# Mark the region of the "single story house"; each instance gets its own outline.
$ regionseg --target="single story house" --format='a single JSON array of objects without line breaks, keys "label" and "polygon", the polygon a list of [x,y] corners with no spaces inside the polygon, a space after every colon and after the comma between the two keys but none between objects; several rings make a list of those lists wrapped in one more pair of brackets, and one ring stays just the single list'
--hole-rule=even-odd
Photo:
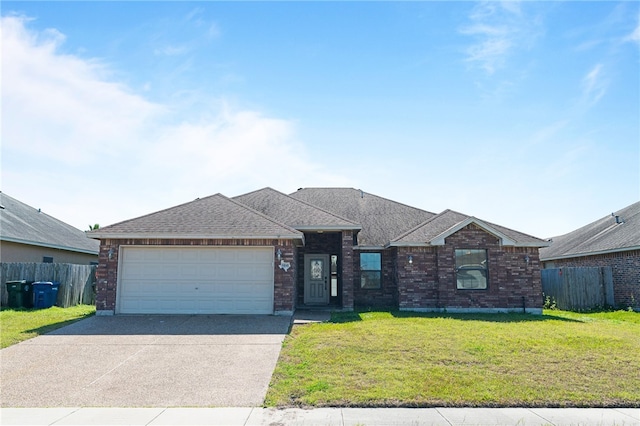
[{"label": "single story house", "polygon": [[0,191],[0,258],[3,263],[14,262],[97,264],[98,260],[99,242],[87,237],[84,232],[45,213],[21,202]]},{"label": "single story house", "polygon": [[97,314],[140,313],[228,313],[291,314],[299,307],[328,307],[341,310],[351,310],[357,307],[384,307],[416,311],[481,312],[511,311],[541,313],[542,295],[538,249],[547,245],[546,241],[451,210],[435,214],[352,188],[306,188],[287,195],[269,187],[232,198],[217,194],[87,233],[100,241],[100,263],[98,269]]},{"label": "single story house", "polygon": [[544,268],[577,267],[611,267],[613,275],[614,303],[620,307],[630,307],[640,311],[640,202],[636,202],[620,210],[564,235],[553,237],[551,245],[540,250],[541,260]]}]

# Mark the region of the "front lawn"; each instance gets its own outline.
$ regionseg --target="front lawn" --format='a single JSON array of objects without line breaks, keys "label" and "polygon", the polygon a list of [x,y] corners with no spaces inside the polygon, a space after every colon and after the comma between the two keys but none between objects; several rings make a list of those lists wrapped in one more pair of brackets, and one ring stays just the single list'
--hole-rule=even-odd
[{"label": "front lawn", "polygon": [[20,342],[54,330],[86,317],[93,315],[95,312],[95,306],[85,305],[79,305],[74,307],[64,308],[56,307],[56,306],[46,309],[20,309],[16,310],[7,308],[3,308],[0,312],[0,347],[4,348]]},{"label": "front lawn", "polygon": [[295,326],[285,341],[265,402],[269,406],[399,406],[414,407],[445,406],[614,407],[619,406],[640,407],[640,313],[621,311],[588,314],[546,310],[544,315],[507,314],[485,315],[421,314],[399,312],[335,313],[329,323]]}]

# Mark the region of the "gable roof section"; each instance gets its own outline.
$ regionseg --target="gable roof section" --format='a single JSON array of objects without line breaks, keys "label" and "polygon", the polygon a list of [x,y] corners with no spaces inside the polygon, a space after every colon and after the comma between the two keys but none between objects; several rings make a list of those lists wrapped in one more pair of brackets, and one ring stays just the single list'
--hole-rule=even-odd
[{"label": "gable roof section", "polygon": [[359,230],[363,228],[360,225],[354,222],[292,197],[268,187],[232,198],[233,199],[283,223],[293,228],[301,231],[334,230]]},{"label": "gable roof section", "polygon": [[3,207],[0,211],[0,240],[4,241],[31,245],[97,255],[99,250],[99,242],[91,239],[82,231],[19,201],[0,191],[0,203]]},{"label": "gable roof section", "polygon": [[623,222],[618,224],[613,216],[609,215],[564,235],[553,237],[551,245],[540,251],[541,260],[550,260],[616,252],[640,249],[640,201],[624,208],[616,213]]},{"label": "gable roof section", "polygon": [[503,246],[534,247],[542,247],[548,245],[547,242],[532,236],[507,228],[497,225],[457,212],[448,209],[435,216],[396,238],[389,243],[389,246],[435,246],[444,245],[447,237],[454,234],[468,225],[473,224],[479,227],[498,238]]},{"label": "gable roof section", "polygon": [[87,234],[94,238],[244,238],[275,238],[303,240],[303,233],[278,222],[271,218],[221,194],[210,196],[153,213],[105,227]]},{"label": "gable roof section", "polygon": [[289,196],[316,206],[362,225],[362,229],[358,235],[358,247],[382,247],[393,238],[432,217],[433,213],[403,204],[352,188],[302,188]]}]

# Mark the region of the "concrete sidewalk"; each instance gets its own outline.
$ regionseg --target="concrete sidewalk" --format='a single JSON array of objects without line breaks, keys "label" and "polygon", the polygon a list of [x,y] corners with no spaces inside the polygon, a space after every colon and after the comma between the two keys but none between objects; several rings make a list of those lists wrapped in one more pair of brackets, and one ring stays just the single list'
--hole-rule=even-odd
[{"label": "concrete sidewalk", "polygon": [[640,408],[600,409],[512,408],[426,408],[422,409],[400,408],[369,409],[365,408],[324,408],[308,410],[298,409],[282,409],[241,407],[236,408],[0,408],[0,424],[5,425],[221,425],[229,426],[242,425],[325,425],[333,426],[360,425],[436,425],[440,426],[505,425],[527,426],[531,425],[634,426],[640,426]]}]

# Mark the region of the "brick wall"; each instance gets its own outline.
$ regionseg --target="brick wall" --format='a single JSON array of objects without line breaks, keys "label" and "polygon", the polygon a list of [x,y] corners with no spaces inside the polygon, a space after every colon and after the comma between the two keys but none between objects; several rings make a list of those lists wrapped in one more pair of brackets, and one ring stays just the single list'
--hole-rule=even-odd
[{"label": "brick wall", "polygon": [[611,266],[613,275],[614,299],[616,306],[623,308],[631,307],[636,310],[640,310],[640,250],[630,250],[621,252],[579,257],[568,259],[561,259],[543,262],[546,268],[575,267],[598,267]]},{"label": "brick wall", "polygon": [[[525,247],[502,247],[498,239],[475,225],[471,224],[445,239],[445,246],[429,247],[402,247],[398,249],[398,267],[399,307],[406,309],[438,309],[449,308],[472,309],[499,309],[516,310],[524,308],[537,310],[542,308],[542,293],[538,249]],[[455,268],[455,249],[486,249],[488,257],[488,289],[458,289]],[[412,256],[413,263],[409,264],[408,255]]]},{"label": "brick wall", "polygon": [[342,266],[341,270],[342,288],[342,308],[346,310],[353,310],[354,306],[354,266],[353,231],[342,231]]},{"label": "brick wall", "polygon": [[[397,308],[398,304],[398,292],[396,268],[396,257],[397,249],[394,247],[388,249],[379,251],[363,250],[354,250],[353,261],[354,278],[353,282],[354,288],[354,303],[356,307],[388,307]],[[360,253],[365,253],[370,252],[381,253],[381,288],[377,289],[362,289],[360,283]]]},{"label": "brick wall", "polygon": [[[132,245],[141,246],[147,245],[170,246],[274,246],[274,260],[278,249],[282,251],[282,259],[291,263],[291,268],[286,272],[278,267],[279,261],[274,261],[274,311],[293,311],[296,291],[295,287],[297,264],[296,248],[292,240],[240,239],[229,240],[225,239],[105,239],[101,241],[99,255],[99,263],[96,274],[97,278],[96,291],[96,308],[98,312],[114,312],[116,307],[118,263],[119,246],[128,246]],[[111,251],[111,258],[108,257]]]}]

